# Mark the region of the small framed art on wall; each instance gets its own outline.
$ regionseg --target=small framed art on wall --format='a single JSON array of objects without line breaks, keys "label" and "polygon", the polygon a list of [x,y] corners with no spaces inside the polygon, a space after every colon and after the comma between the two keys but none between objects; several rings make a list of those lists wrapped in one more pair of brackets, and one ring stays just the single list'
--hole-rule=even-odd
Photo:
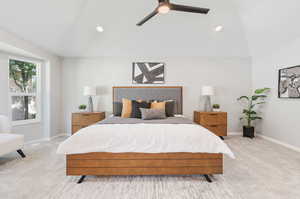
[{"label": "small framed art on wall", "polygon": [[278,93],[278,97],[281,98],[289,98],[300,99],[300,66],[296,66],[292,67],[286,68],[279,70],[279,74]]}]

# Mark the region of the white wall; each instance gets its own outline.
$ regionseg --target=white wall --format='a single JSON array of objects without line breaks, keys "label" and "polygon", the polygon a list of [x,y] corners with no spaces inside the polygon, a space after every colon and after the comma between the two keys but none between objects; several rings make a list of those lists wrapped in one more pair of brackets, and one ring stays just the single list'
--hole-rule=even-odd
[{"label": "white wall", "polygon": [[43,60],[42,71],[43,75],[42,84],[42,93],[43,97],[42,106],[42,119],[41,123],[19,126],[15,126],[13,129],[14,133],[25,134],[25,141],[31,141],[51,137],[61,133],[61,125],[60,118],[61,102],[60,98],[61,62],[60,58],[47,52],[40,48],[10,33],[0,30],[0,106],[0,114],[10,116],[8,89],[8,58],[12,55],[27,58],[29,57],[34,59]]},{"label": "white wall", "polygon": [[[10,102],[8,92],[9,85],[8,82],[8,73],[9,75],[8,63],[9,57],[13,56],[12,55],[4,52],[0,52],[0,69],[1,73],[0,80],[1,84],[0,91],[1,95],[0,102],[0,114],[7,115],[5,116],[11,117],[11,114],[9,106]],[[22,134],[26,135],[25,136],[26,141],[29,141],[42,138],[45,136],[45,132],[43,132],[43,124],[41,123],[36,123],[34,124],[18,126],[14,126],[13,131],[15,133]],[[43,120],[44,116],[42,114],[42,122]],[[20,56],[20,58],[24,58],[22,57]],[[44,80],[43,83],[44,85]]]},{"label": "white wall", "polygon": [[296,39],[290,43],[273,53],[262,58],[255,58],[253,61],[253,88],[264,87],[268,87],[272,88],[272,92],[267,105],[264,110],[264,119],[262,125],[261,133],[267,136],[281,141],[300,148],[300,125],[299,121],[300,109],[300,99],[278,99],[278,70],[287,67],[293,66],[300,65],[299,53],[300,49],[300,39]]},{"label": "white wall", "polygon": [[100,58],[80,59],[73,58],[64,59],[63,64],[62,92],[64,120],[64,132],[70,133],[71,123],[71,113],[77,110],[78,104],[87,103],[87,99],[82,95],[84,86],[97,86],[100,96],[97,100],[97,110],[112,112],[112,86],[124,86],[131,85],[132,65],[132,61],[160,61],[166,63],[165,73],[166,85],[175,85],[184,86],[184,114],[191,117],[194,110],[199,110],[203,106],[200,100],[200,94],[201,86],[206,85],[211,85],[215,86],[217,95],[213,99],[213,103],[220,103],[223,111],[228,111],[229,115],[229,131],[240,131],[239,122],[239,116],[241,109],[235,100],[241,95],[248,94],[251,89],[251,60],[248,58],[229,58],[189,57],[142,58],[108,57],[98,57]]},{"label": "white wall", "polygon": [[300,109],[300,99],[278,99],[277,95],[278,89],[278,70],[282,68],[300,65],[299,50],[300,52],[300,26],[294,25],[299,23],[300,14],[298,10],[300,6],[300,1],[296,0],[284,1],[265,0],[243,1],[236,1],[240,9],[240,14],[245,30],[253,63],[253,70],[252,74],[253,80],[253,88],[268,87],[272,88],[272,92],[267,104],[264,108],[264,119],[261,123],[261,127],[260,132],[264,135],[293,146],[300,147],[300,125],[299,121]]}]

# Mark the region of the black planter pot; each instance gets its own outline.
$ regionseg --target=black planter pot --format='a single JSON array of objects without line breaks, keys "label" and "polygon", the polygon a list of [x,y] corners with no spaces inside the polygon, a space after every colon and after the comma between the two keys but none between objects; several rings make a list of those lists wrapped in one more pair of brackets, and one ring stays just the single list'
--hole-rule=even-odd
[{"label": "black planter pot", "polygon": [[254,127],[250,127],[244,126],[243,129],[243,137],[255,138],[253,137],[255,137],[255,133],[254,135],[255,131],[255,128]]}]

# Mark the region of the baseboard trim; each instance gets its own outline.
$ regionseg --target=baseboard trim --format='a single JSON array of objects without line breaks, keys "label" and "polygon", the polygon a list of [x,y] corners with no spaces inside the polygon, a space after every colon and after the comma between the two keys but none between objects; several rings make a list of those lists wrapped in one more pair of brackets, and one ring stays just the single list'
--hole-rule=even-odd
[{"label": "baseboard trim", "polygon": [[49,141],[45,138],[41,138],[43,139],[38,139],[30,141],[25,142],[24,145],[30,145],[34,144]]},{"label": "baseboard trim", "polygon": [[53,136],[49,138],[47,138],[47,141],[50,141],[60,137],[67,137],[68,135],[64,133],[63,133],[61,134],[60,134]]},{"label": "baseboard trim", "polygon": [[[260,134],[256,134],[256,136],[269,141],[280,145],[295,151],[298,152],[300,152],[300,148],[286,143],[270,137]],[[227,134],[232,136],[236,135],[240,135],[240,136],[244,133],[240,132],[230,132]]]},{"label": "baseboard trim", "polygon": [[290,149],[295,151],[300,152],[300,148],[286,143],[270,137],[264,135],[258,134],[257,133],[257,137],[260,137],[271,142],[275,143]]},{"label": "baseboard trim", "polygon": [[48,138],[44,138],[30,141],[24,143],[24,145],[29,145],[38,143],[50,141],[60,137],[68,136],[67,134],[63,133],[61,134],[59,134]]},{"label": "baseboard trim", "polygon": [[242,135],[242,132],[229,132],[228,134],[229,136],[236,135]]}]

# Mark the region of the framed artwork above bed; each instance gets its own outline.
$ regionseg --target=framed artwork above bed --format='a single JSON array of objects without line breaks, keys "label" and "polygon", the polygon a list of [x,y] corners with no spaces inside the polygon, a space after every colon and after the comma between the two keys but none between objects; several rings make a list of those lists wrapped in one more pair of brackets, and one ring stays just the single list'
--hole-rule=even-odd
[{"label": "framed artwork above bed", "polygon": [[279,70],[279,74],[278,93],[278,97],[281,98],[289,98],[300,99],[300,66],[296,66],[292,67],[286,68]]},{"label": "framed artwork above bed", "polygon": [[133,83],[136,84],[164,84],[165,82],[165,75],[164,73],[165,69],[165,65],[164,63],[154,62],[134,62],[133,65],[132,75]]}]

